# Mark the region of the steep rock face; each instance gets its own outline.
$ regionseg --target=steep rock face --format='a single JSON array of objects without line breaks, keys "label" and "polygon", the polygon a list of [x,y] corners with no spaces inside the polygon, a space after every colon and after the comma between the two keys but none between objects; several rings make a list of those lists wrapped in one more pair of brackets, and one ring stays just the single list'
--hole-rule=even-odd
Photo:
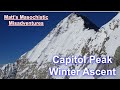
[{"label": "steep rock face", "polygon": [[4,79],[14,79],[16,76],[17,71],[17,67],[15,63],[13,64],[8,64],[4,65],[1,69],[0,67],[0,77],[2,77]]},{"label": "steep rock face", "polygon": [[[58,67],[62,69],[68,69],[70,68],[78,70],[82,70],[86,67],[89,69],[94,69],[92,70],[101,69],[107,69],[118,68],[120,63],[119,60],[119,55],[120,49],[119,51],[120,41],[120,23],[119,21],[120,17],[120,13],[117,15],[110,21],[106,24],[101,27],[100,29],[94,24],[86,17],[72,13],[67,17],[57,24],[56,28],[55,28],[39,43],[31,50],[28,52],[24,54],[13,64],[7,64],[3,66],[0,70],[0,78],[10,78],[33,79],[51,79],[60,78],[64,79],[69,78],[69,79],[76,78],[102,78],[98,76],[91,76],[85,77],[81,75],[77,76],[50,76],[48,70],[49,67]],[[52,63],[52,57],[54,56],[57,55],[61,57],[76,56],[88,56],[92,55],[106,57],[104,56],[108,55],[113,58],[113,63],[111,64],[80,64],[78,65],[74,64],[66,66],[67,65],[56,65]],[[117,74],[116,78],[119,75]]]}]

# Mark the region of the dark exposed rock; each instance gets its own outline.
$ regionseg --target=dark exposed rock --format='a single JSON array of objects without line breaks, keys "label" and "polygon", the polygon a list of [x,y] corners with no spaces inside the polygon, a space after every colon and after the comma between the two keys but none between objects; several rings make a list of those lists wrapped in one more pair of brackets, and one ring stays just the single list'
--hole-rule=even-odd
[{"label": "dark exposed rock", "polygon": [[116,49],[115,53],[114,58],[116,62],[116,65],[119,66],[120,64],[120,46]]}]

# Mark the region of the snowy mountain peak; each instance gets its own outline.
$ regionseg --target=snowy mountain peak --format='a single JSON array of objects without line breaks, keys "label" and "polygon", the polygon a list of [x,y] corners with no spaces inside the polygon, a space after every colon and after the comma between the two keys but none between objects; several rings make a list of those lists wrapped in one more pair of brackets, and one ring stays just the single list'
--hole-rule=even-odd
[{"label": "snowy mountain peak", "polygon": [[[120,14],[114,17],[114,18],[104,25],[98,30],[98,27],[94,24],[86,17],[75,13],[71,13],[59,23],[57,25],[49,34],[32,49],[26,53],[21,56],[14,64],[8,64],[4,65],[0,71],[0,78],[15,78],[26,79],[31,78],[40,79],[49,78],[47,79],[55,78],[53,79],[60,78],[64,79],[69,78],[69,79],[76,78],[96,78],[103,77],[94,75],[90,77],[85,77],[81,75],[73,77],[71,76],[53,76],[49,75],[48,68],[51,67],[57,68],[58,67],[62,69],[68,69],[83,70],[86,68],[94,70],[98,69],[102,70],[103,69],[107,69],[118,68],[120,65],[120,25],[119,21],[120,17]],[[56,55],[57,55],[61,57],[78,56],[88,56],[92,55],[97,56],[103,56],[103,57],[108,55],[114,59],[113,64],[107,65],[109,64],[77,64],[71,64],[67,66],[62,64],[58,65],[52,63],[52,57]]]},{"label": "snowy mountain peak", "polygon": [[71,19],[72,18],[81,17],[82,18],[84,22],[84,26],[87,28],[91,29],[95,29],[96,31],[100,28],[98,27],[85,16],[82,15],[77,13],[72,13],[67,17]]},{"label": "snowy mountain peak", "polygon": [[[56,28],[55,28],[48,34],[44,40],[43,40],[37,45],[29,52],[24,55],[21,56],[24,57],[22,56],[26,57],[29,61],[35,62],[36,61],[40,63],[42,62],[39,59],[41,58],[40,55],[41,52],[45,52],[47,48],[47,47],[50,48],[50,50],[48,49],[48,50],[52,52],[50,53],[53,53],[52,51],[53,50],[54,50],[54,53],[55,53],[56,50],[57,53],[57,49],[55,50],[54,49],[59,46],[62,47],[63,45],[64,49],[63,51],[66,50],[70,49],[64,44],[68,42],[68,44],[72,42],[69,40],[75,40],[75,38],[79,37],[80,39],[81,37],[79,36],[82,36],[82,32],[83,34],[84,30],[88,30],[86,31],[88,34],[88,36],[91,34],[96,32],[96,29],[99,28],[88,19],[86,18],[88,17],[82,16],[81,16],[75,13],[71,13],[71,14],[67,16],[67,17],[60,21],[61,22],[57,24]],[[52,58],[53,55],[49,54],[51,56],[48,58]],[[88,37],[86,37],[86,39],[87,41],[87,38],[90,38]],[[91,31],[87,31],[89,30],[93,30]],[[52,48],[53,48],[52,50],[51,51],[51,47]],[[78,41],[76,39],[76,42],[75,43]],[[52,44],[52,47],[50,45]],[[53,45],[54,42],[54,47]],[[84,38],[83,36],[82,39],[83,38]],[[72,39],[69,39],[70,38]],[[60,42],[62,43],[59,43]]]},{"label": "snowy mountain peak", "polygon": [[[70,24],[80,22],[82,23],[81,24],[85,27],[83,28],[91,29],[95,29],[93,30],[98,31],[99,27],[98,27],[85,16],[81,15],[80,15],[77,13],[72,13],[69,15],[58,24],[57,27],[60,27],[66,24]],[[80,24],[80,23],[79,23],[79,24]]]}]

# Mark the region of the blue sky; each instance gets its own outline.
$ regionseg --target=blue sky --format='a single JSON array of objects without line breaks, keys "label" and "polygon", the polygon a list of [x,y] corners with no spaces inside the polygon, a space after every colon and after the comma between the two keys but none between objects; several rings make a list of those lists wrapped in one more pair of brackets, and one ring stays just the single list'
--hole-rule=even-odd
[{"label": "blue sky", "polygon": [[[0,12],[0,64],[10,63],[14,62],[23,54],[31,49],[38,43],[54,28],[55,28],[56,24],[57,24],[63,19],[71,13],[72,12]],[[44,27],[9,27],[8,25],[8,21],[4,21],[4,15],[22,15],[20,14],[25,15],[47,15],[49,16],[49,20],[48,21],[44,21],[45,25]],[[99,27],[103,25],[113,18],[117,13],[118,12],[79,12],[79,14],[86,16],[94,23]]]}]

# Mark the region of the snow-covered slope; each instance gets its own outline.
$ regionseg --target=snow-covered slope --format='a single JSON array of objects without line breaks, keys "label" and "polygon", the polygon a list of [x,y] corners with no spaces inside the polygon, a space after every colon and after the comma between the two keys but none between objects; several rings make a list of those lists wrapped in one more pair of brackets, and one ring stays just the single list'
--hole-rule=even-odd
[{"label": "snow-covered slope", "polygon": [[[59,23],[57,25],[45,38],[32,49],[26,53],[21,56],[14,64],[8,64],[4,65],[0,71],[0,78],[19,78],[24,79],[33,78],[37,79],[52,78],[60,78],[62,79],[67,78],[71,79],[76,78],[84,79],[83,78],[89,79],[87,78],[102,78],[98,76],[81,76],[83,75],[75,76],[50,76],[48,70],[49,67],[58,67],[62,69],[68,69],[70,68],[78,70],[83,70],[86,68],[95,70],[98,69],[107,69],[118,68],[118,72],[119,70],[118,66],[120,65],[120,47],[119,49],[120,43],[120,13],[117,15],[111,20],[106,24],[101,27],[100,29],[94,24],[86,17],[72,13],[64,19]],[[114,61],[113,60],[114,63],[109,65],[107,64],[78,64],[80,65],[73,64],[67,65],[69,66],[63,65],[56,65],[52,63],[52,57],[56,55],[59,55],[60,57],[77,56],[88,56],[92,55],[99,56],[104,56],[108,55],[112,57]],[[4,68],[9,67],[6,69]]]}]

